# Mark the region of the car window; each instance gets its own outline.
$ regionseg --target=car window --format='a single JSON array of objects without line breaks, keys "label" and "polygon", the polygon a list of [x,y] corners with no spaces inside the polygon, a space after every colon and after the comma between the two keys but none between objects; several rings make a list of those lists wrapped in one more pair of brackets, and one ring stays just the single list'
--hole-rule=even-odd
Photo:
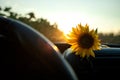
[{"label": "car window", "polygon": [[92,29],[98,29],[99,37],[101,40],[102,44],[120,44],[120,13],[119,6],[120,0],[78,0],[49,0],[25,0],[0,0],[0,16],[3,16],[12,18],[23,22],[29,25],[44,35],[50,40],[55,43],[56,42],[65,42],[66,36],[72,29],[72,27],[76,27],[77,24],[81,24],[84,25],[88,24],[91,30]]}]

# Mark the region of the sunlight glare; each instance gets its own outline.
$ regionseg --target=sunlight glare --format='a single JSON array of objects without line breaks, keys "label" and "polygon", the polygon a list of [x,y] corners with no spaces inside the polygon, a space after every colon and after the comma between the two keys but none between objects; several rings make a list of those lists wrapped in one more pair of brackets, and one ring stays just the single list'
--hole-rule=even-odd
[{"label": "sunlight glare", "polygon": [[53,15],[55,17],[48,16],[50,21],[55,22],[58,24],[58,28],[63,32],[65,33],[63,34],[68,34],[72,29],[72,27],[76,27],[76,25],[82,23],[80,24],[84,25],[86,24],[91,25],[92,21],[91,23],[92,19],[91,21],[90,18],[87,16],[81,14],[81,15],[78,13],[70,13],[72,14],[68,13],[57,13]]},{"label": "sunlight glare", "polygon": [[65,22],[59,22],[58,26],[59,24],[59,29],[65,33],[63,34],[68,34],[72,29],[72,27],[76,27],[77,25],[81,23],[82,25],[86,25],[86,24],[90,25],[90,21],[88,21],[86,20],[85,22],[84,18],[79,18],[81,19],[72,20],[68,20]]}]

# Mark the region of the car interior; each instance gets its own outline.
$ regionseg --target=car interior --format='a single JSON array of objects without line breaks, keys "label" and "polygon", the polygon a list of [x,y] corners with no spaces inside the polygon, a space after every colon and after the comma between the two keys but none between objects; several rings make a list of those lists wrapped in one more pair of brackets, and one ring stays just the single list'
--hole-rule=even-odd
[{"label": "car interior", "polygon": [[0,68],[1,78],[5,79],[9,78],[10,79],[22,80],[26,79],[41,80],[86,80],[90,79],[93,80],[115,79],[113,80],[120,79],[119,75],[120,69],[120,46],[118,45],[114,45],[104,44],[108,46],[110,47],[102,47],[102,49],[97,51],[94,51],[96,56],[95,58],[91,57],[90,56],[89,60],[85,59],[80,60],[79,56],[76,56],[72,54],[67,55],[67,50],[70,46],[69,44],[65,43],[53,43],[49,40],[43,35],[32,28],[28,25],[24,23],[10,18],[0,17],[0,46],[1,64]]}]

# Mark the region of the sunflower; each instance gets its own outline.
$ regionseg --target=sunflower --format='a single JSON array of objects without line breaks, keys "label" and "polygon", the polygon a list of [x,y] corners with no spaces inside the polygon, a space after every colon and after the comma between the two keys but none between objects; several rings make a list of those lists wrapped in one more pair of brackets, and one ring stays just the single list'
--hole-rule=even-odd
[{"label": "sunflower", "polygon": [[75,28],[73,27],[71,32],[68,34],[67,35],[67,43],[71,45],[71,47],[70,47],[73,52],[75,52],[76,55],[79,55],[84,58],[84,57],[88,57],[91,56],[95,57],[95,55],[93,51],[94,50],[100,50],[100,45],[101,45],[98,34],[97,33],[97,29],[95,30],[91,29],[93,30],[89,30],[89,26],[87,24],[84,26],[83,26],[80,24],[78,24]]}]

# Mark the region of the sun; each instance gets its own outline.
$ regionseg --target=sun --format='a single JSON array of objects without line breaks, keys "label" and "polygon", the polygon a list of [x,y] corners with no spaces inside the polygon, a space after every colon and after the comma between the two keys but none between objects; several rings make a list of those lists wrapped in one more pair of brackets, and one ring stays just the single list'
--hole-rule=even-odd
[{"label": "sun", "polygon": [[[58,27],[66,35],[70,32],[73,27],[75,27],[77,23],[83,24],[82,25],[89,24],[83,20],[67,21],[66,22],[59,22]],[[80,22],[79,22],[80,21]],[[89,23],[90,24],[90,23]]]},{"label": "sun", "polygon": [[[58,21],[58,27],[65,35],[69,33],[73,27],[75,27],[77,23],[80,23],[84,25],[88,23],[81,19],[79,20],[75,20],[73,21],[69,20],[65,22],[60,21],[59,23]],[[90,22],[89,23],[90,25]]]},{"label": "sun", "polygon": [[69,33],[70,32],[73,25],[74,24],[59,24],[59,28],[65,35]]},{"label": "sun", "polygon": [[65,34],[69,33],[70,32],[72,27],[76,26],[76,24],[81,23],[83,25],[87,24],[91,25],[93,22],[92,21],[94,20],[90,20],[91,18],[90,17],[80,13],[69,12],[71,13],[67,12],[60,12],[62,13],[51,14],[48,16],[47,17],[51,22],[52,23],[56,22],[58,26],[59,29]]}]

